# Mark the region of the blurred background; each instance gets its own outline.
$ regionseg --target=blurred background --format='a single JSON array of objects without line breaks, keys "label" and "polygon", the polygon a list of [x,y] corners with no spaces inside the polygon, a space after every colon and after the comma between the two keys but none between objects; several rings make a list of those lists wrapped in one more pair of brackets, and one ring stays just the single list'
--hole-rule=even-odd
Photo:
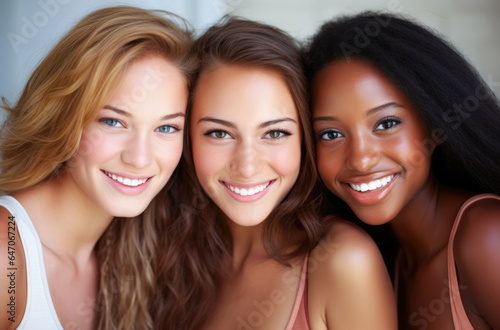
[{"label": "blurred background", "polygon": [[35,67],[64,34],[85,15],[99,8],[118,5],[131,5],[151,9],[161,9],[171,11],[187,19],[199,34],[225,14],[234,14],[277,26],[305,43],[323,22],[344,14],[351,14],[366,10],[378,10],[395,12],[415,18],[436,31],[453,44],[478,70],[490,87],[500,96],[500,36],[500,0],[306,0],[133,0],[124,1],[102,0],[2,0],[0,8],[0,96],[6,97],[11,104],[15,104],[29,76]]}]

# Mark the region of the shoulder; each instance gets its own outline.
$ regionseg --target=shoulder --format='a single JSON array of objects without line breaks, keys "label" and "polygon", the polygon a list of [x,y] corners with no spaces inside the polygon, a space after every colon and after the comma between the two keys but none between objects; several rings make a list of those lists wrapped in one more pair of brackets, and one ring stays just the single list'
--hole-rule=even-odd
[{"label": "shoulder", "polygon": [[468,260],[473,261],[477,256],[478,252],[485,253],[492,252],[498,253],[500,250],[500,199],[489,198],[478,200],[468,206],[463,213],[456,234],[454,244],[454,250],[456,254],[457,260],[462,260],[465,262]]},{"label": "shoulder", "polygon": [[380,254],[377,246],[370,236],[360,228],[352,223],[340,218],[336,218],[328,224],[328,228],[325,234],[318,244],[311,252],[310,257],[313,261],[326,261],[322,264],[326,271],[346,271],[346,267],[353,270],[368,267],[373,262],[373,258],[377,258]]},{"label": "shoulder", "polygon": [[[354,329],[369,328],[375,324],[380,325],[380,329],[390,329],[396,327],[396,314],[395,299],[392,286],[385,264],[376,244],[367,233],[355,225],[343,219],[336,219],[330,223],[324,237],[310,253],[309,266],[309,285],[308,302],[310,309],[310,314],[315,326],[319,328],[318,319],[320,314],[325,321],[327,328],[347,328]],[[355,314],[361,317],[356,320],[346,316]]]},{"label": "shoulder", "polygon": [[453,248],[460,285],[467,288],[461,294],[464,306],[470,306],[494,328],[500,327],[500,317],[497,312],[497,307],[500,302],[500,285],[497,280],[500,276],[500,234],[500,200],[490,198],[479,200],[470,205],[464,212],[460,221],[455,238]]}]

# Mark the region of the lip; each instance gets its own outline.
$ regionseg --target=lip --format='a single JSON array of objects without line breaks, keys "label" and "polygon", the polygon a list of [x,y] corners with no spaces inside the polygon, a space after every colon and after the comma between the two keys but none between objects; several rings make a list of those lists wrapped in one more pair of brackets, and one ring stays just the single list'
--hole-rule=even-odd
[{"label": "lip", "polygon": [[[233,183],[227,182],[220,180],[219,183],[224,187],[231,197],[239,202],[248,203],[254,202],[260,199],[268,192],[270,188],[276,181],[276,179],[272,180],[255,183],[247,184]],[[243,196],[231,190],[229,186],[240,189],[248,189],[260,186],[267,185],[262,191],[253,194],[249,196]]]},{"label": "lip", "polygon": [[364,192],[360,192],[353,189],[349,184],[359,184],[366,183],[380,179],[381,179],[390,175],[382,175],[361,177],[353,179],[348,181],[350,183],[344,182],[342,183],[353,198],[358,202],[365,205],[371,205],[381,201],[389,194],[391,190],[394,183],[399,177],[401,173],[393,173],[394,176],[391,181],[384,186],[374,190],[369,190]]},{"label": "lip", "polygon": [[[119,192],[123,194],[132,196],[141,194],[149,185],[153,177],[145,176],[139,176],[135,175],[112,172],[101,170],[101,171],[110,184],[112,186]],[[129,179],[134,180],[147,180],[144,183],[137,186],[128,186],[121,183],[109,177],[107,173]]]}]

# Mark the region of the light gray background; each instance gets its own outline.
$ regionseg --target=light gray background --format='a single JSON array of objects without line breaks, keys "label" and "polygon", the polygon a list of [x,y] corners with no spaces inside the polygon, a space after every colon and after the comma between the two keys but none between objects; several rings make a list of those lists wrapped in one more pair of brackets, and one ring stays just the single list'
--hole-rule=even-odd
[{"label": "light gray background", "polygon": [[500,96],[500,0],[319,0],[134,0],[123,1],[101,0],[1,0],[0,9],[0,96],[4,96],[14,105],[31,72],[54,45],[81,17],[98,8],[116,5],[133,5],[144,8],[169,10],[187,19],[199,33],[227,13],[238,15],[271,24],[281,28],[300,40],[304,41],[313,34],[324,21],[343,14],[350,14],[365,10],[381,10],[397,12],[413,17],[437,31],[456,46],[477,69],[496,94]]}]

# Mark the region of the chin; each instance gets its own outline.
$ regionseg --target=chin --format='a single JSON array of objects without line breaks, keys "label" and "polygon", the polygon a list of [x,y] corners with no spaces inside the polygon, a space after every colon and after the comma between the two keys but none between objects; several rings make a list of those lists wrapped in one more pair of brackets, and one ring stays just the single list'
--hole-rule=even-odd
[{"label": "chin", "polygon": [[[231,221],[236,224],[243,227],[251,227],[259,225],[264,222],[267,217],[266,215],[266,217],[259,215],[251,215],[245,214],[243,212],[233,216],[228,216],[229,221]],[[241,217],[243,213],[245,217]]]},{"label": "chin", "polygon": [[139,207],[138,205],[134,205],[134,207],[130,207],[130,204],[129,207],[124,207],[122,208],[109,210],[111,215],[114,217],[120,217],[131,218],[139,215],[144,212],[147,206],[143,207]]}]

